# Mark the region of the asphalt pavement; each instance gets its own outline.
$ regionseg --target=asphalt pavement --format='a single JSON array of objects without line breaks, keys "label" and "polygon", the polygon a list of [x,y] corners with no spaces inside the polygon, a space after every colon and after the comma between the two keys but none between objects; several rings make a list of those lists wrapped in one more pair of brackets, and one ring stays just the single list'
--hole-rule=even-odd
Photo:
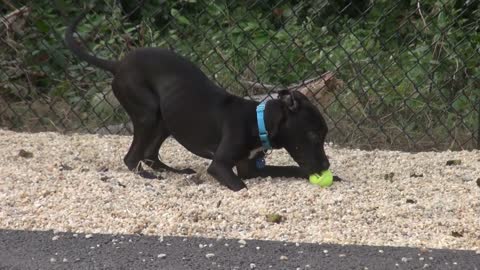
[{"label": "asphalt pavement", "polygon": [[341,245],[250,240],[191,238],[165,236],[119,235],[57,233],[50,231],[26,231],[0,230],[0,269],[163,269],[167,270],[174,269],[307,269],[447,269],[480,270],[480,255],[473,251],[428,249],[397,247]]}]

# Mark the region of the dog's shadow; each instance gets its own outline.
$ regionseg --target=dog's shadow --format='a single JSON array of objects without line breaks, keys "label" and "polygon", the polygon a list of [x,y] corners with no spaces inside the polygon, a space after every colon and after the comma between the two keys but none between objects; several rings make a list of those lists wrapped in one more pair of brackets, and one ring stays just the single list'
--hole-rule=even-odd
[{"label": "dog's shadow", "polygon": [[[308,183],[308,179],[293,177],[272,177],[271,176],[270,181],[274,182],[296,182],[307,181]],[[255,178],[249,179],[244,179],[243,181],[251,182],[255,182],[260,183],[267,180],[267,178],[259,177]],[[336,182],[340,182],[345,181],[344,179],[339,176],[335,175],[333,177],[333,181]]]}]

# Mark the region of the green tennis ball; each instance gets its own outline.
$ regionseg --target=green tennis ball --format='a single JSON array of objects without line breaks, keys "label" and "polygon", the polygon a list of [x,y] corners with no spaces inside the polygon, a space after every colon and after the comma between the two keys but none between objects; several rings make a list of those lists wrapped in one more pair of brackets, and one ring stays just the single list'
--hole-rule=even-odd
[{"label": "green tennis ball", "polygon": [[319,174],[313,174],[309,176],[309,179],[310,183],[323,187],[327,187],[332,185],[333,181],[333,176],[330,170],[325,170],[327,171],[324,171]]}]

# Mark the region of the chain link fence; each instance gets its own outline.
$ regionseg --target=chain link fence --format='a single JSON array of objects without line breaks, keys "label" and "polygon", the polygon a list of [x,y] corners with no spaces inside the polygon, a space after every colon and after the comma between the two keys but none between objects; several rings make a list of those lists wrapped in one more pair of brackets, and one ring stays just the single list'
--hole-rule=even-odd
[{"label": "chain link fence", "polygon": [[[135,47],[150,46],[168,47],[194,61],[212,80],[236,95],[260,100],[286,88],[302,91],[316,103],[326,118],[331,131],[327,139],[335,144],[364,149],[389,149],[411,151],[480,148],[480,1],[440,0],[407,1],[341,0],[251,0],[238,1],[198,0],[171,1],[167,0],[99,0],[77,30],[81,41],[90,52],[105,58],[119,58]],[[0,127],[20,131],[93,132],[115,134],[131,134],[129,119],[112,94],[110,86],[111,75],[78,60],[64,47],[63,36],[66,25],[86,8],[86,4],[71,0],[46,0],[24,1],[0,0]]]}]

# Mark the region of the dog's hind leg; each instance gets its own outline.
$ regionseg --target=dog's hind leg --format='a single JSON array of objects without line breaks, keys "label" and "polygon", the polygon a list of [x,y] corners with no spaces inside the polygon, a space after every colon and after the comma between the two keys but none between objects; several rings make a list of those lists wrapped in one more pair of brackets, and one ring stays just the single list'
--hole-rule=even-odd
[{"label": "dog's hind leg", "polygon": [[129,170],[134,172],[143,177],[151,179],[158,178],[156,175],[144,170],[140,162],[143,161],[143,154],[145,147],[144,134],[149,131],[142,126],[134,124],[134,133],[132,142],[128,151],[124,158],[124,162]]},{"label": "dog's hind leg", "polygon": [[151,142],[146,149],[144,154],[145,158],[145,163],[153,169],[157,171],[168,171],[183,174],[192,174],[196,172],[192,169],[188,168],[182,169],[176,169],[169,166],[165,164],[160,160],[159,155],[159,151],[163,142],[168,138],[170,134],[166,128],[165,128],[163,120],[160,116],[156,124],[155,132],[153,134],[154,138],[149,142]]},{"label": "dog's hind leg", "polygon": [[113,91],[116,97],[131,119],[133,126],[133,139],[129,149],[123,160],[128,169],[145,178],[153,179],[158,177],[154,174],[143,169],[140,162],[145,159],[145,151],[152,142],[153,141],[157,119],[157,112],[160,110],[155,96],[147,89],[137,89],[115,79],[114,80],[112,86]]},{"label": "dog's hind leg", "polygon": [[170,134],[163,121],[159,104],[156,96],[146,88],[142,88],[137,85],[130,88],[124,84],[121,84],[114,81],[113,86],[114,93],[122,106],[126,111],[132,121],[133,127],[133,139],[128,152],[124,158],[124,162],[129,170],[133,171],[143,177],[152,179],[158,177],[151,173],[143,169],[140,163],[141,161],[145,162],[148,166],[157,171],[169,171],[190,174],[196,172],[191,169],[174,169],[161,162],[159,158],[159,150],[162,144]]},{"label": "dog's hind leg", "polygon": [[153,179],[154,178],[159,178],[153,174],[149,172],[144,170],[140,162],[142,161],[149,162],[145,160],[145,152],[151,142],[152,138],[152,134],[154,130],[154,125],[153,127],[154,120],[142,121],[136,121],[132,119],[134,129],[134,133],[132,142],[128,152],[124,158],[124,162],[127,166],[129,170],[133,171],[145,178]]}]

